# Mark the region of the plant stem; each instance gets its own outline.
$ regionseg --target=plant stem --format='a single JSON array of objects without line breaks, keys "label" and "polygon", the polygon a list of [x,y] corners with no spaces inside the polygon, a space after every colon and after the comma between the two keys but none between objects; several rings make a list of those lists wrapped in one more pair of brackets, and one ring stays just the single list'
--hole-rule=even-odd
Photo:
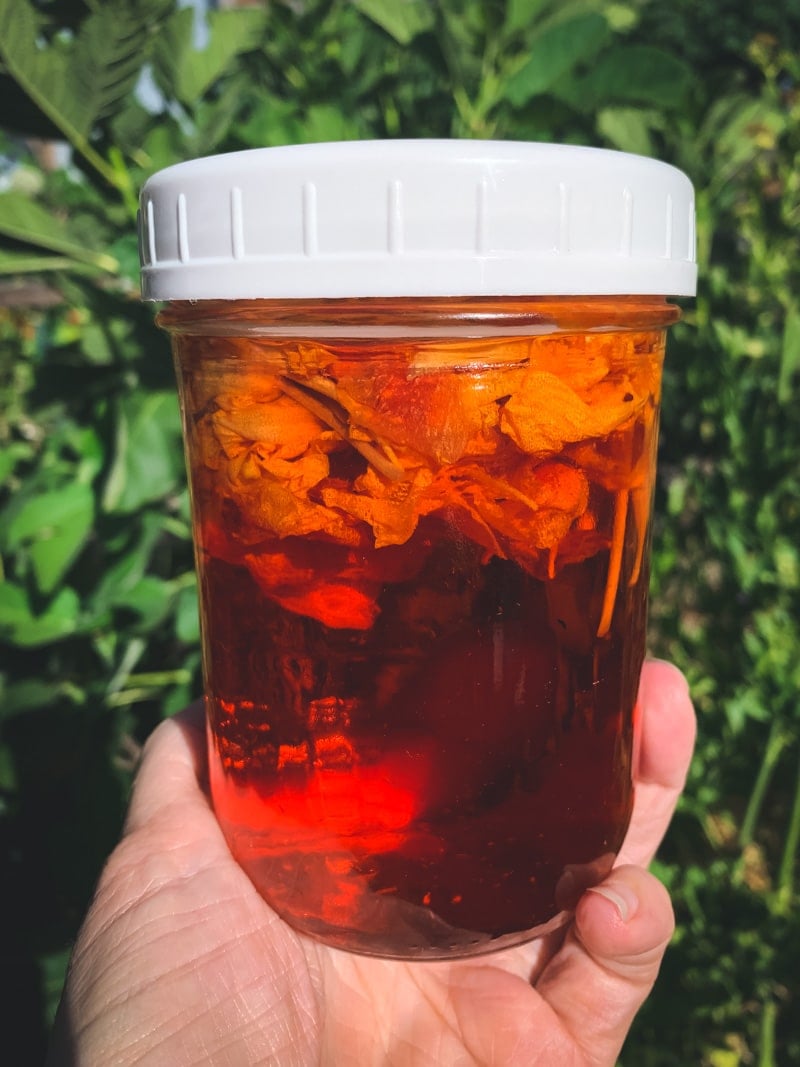
[{"label": "plant stem", "polygon": [[16,65],[7,59],[6,63],[9,72],[21,86],[43,113],[61,130],[72,145],[97,172],[114,188],[119,188],[117,174],[113,168],[92,146],[86,136],[72,125],[40,90],[37,85],[24,76],[24,72],[17,69]]},{"label": "plant stem", "polygon": [[798,848],[800,844],[800,760],[799,760],[793,805],[778,876],[778,885],[776,897],[776,910],[778,914],[787,914],[791,907],[794,895],[794,881]]},{"label": "plant stem", "polygon": [[157,699],[160,695],[159,690],[151,687],[139,687],[118,691],[109,695],[106,699],[106,704],[112,708],[119,708],[142,702],[149,700]]},{"label": "plant stem", "polygon": [[111,698],[126,686],[128,677],[143,654],[146,648],[146,642],[140,637],[134,637],[128,642],[119,665],[108,685],[106,690],[107,698]]},{"label": "plant stem", "polygon": [[758,1067],[776,1067],[775,1054],[775,1032],[778,1012],[777,1005],[773,999],[769,998],[764,1003],[761,1016],[760,1039],[760,1047]]},{"label": "plant stem", "polygon": [[112,146],[109,152],[110,162],[115,175],[115,185],[121,193],[125,207],[132,219],[136,219],[138,208],[138,197],[132,183],[130,173],[127,167],[122,153],[117,146]]},{"label": "plant stem", "polygon": [[781,755],[788,742],[788,738],[779,719],[774,719],[772,724],[762,760],[748,804],[739,834],[739,846],[744,847],[752,842],[765,797],[774,772]]},{"label": "plant stem", "polygon": [[178,668],[173,670],[132,673],[128,676],[126,685],[133,683],[133,687],[161,688],[170,685],[187,683],[191,681],[191,672],[184,668]]}]

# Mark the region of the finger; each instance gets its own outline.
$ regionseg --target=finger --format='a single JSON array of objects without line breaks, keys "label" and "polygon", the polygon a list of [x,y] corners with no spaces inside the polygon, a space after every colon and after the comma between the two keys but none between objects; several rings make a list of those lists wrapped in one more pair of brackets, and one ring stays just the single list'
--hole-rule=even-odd
[{"label": "finger", "polygon": [[631,824],[617,862],[647,866],[651,861],[667,829],[684,784],[690,763],[696,734],[696,719],[685,678],[678,669],[666,662],[653,660],[646,663],[643,669],[639,697],[639,707],[641,715],[638,758],[635,770],[635,797]]},{"label": "finger", "polygon": [[673,664],[658,660],[650,660],[644,664],[640,686],[640,701],[643,709],[641,748],[639,759],[638,776],[641,783],[665,786],[679,791],[684,784],[694,742],[696,727],[695,717],[685,677]]},{"label": "finger", "polygon": [[605,882],[584,894],[577,908],[574,926],[564,946],[544,972],[537,986],[538,991],[556,1013],[576,1045],[582,1048],[587,1064],[614,1064],[635,1015],[654,984],[665,951],[674,930],[674,918],[668,894],[659,881],[641,868],[628,866],[615,869]]},{"label": "finger", "polygon": [[602,885],[586,892],[577,906],[576,920],[560,950],[549,960],[534,988],[521,975],[505,969],[501,962],[488,959],[480,965],[465,962],[453,969],[448,991],[455,1022],[473,1061],[487,1067],[505,1067],[509,1064],[540,1064],[577,1063],[607,1067],[614,1064],[634,1016],[652,987],[675,924],[667,892],[652,875],[638,867],[617,867]]},{"label": "finger", "polygon": [[159,725],[147,739],[135,781],[124,830],[126,835],[146,825],[162,813],[173,813],[185,805],[208,808],[208,802],[202,787],[206,777],[206,754],[203,709],[201,703],[196,703]]}]

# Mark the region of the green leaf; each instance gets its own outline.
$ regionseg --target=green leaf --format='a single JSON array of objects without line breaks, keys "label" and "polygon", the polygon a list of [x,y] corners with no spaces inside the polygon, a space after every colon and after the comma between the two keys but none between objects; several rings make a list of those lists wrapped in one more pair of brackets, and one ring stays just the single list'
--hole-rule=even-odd
[{"label": "green leaf", "polygon": [[311,106],[307,111],[304,117],[303,128],[303,141],[310,142],[338,141],[352,139],[358,136],[359,130],[354,121],[339,108],[325,104]]},{"label": "green leaf", "polygon": [[46,681],[34,678],[20,680],[2,689],[0,696],[0,717],[5,719],[49,706],[66,697],[74,701],[78,694],[69,683]]},{"label": "green leaf", "polygon": [[177,600],[175,616],[175,629],[176,635],[180,641],[188,645],[195,645],[200,640],[198,594],[196,583],[191,586],[181,589]]},{"label": "green leaf", "polygon": [[115,240],[109,247],[109,251],[118,264],[118,272],[119,276],[126,279],[136,287],[136,292],[139,293],[139,278],[140,266],[138,248],[138,238],[133,228],[128,232],[124,233]]},{"label": "green leaf", "polygon": [[296,104],[265,93],[256,102],[247,119],[239,125],[237,133],[245,145],[255,147],[292,143],[304,139],[302,119],[298,114]]},{"label": "green leaf", "polygon": [[44,21],[27,0],[0,0],[0,58],[7,71],[40,109],[61,131],[77,150],[114,186],[119,186],[121,177],[91,145],[89,136],[95,122],[111,112],[125,100],[133,87],[144,59],[151,28],[148,20],[143,19],[140,5],[123,0],[99,5],[86,17],[72,41],[58,34],[47,44],[42,43]]},{"label": "green leaf", "polygon": [[121,110],[116,113],[110,124],[111,133],[115,142],[121,150],[139,162],[146,164],[141,154],[142,145],[148,133],[155,123],[162,121],[162,117],[153,115],[140,104],[136,96],[131,96]]},{"label": "green leaf", "polygon": [[477,92],[484,73],[483,49],[485,45],[485,27],[480,8],[470,6],[465,10],[461,5],[457,11],[452,5],[445,3],[438,6],[440,24],[437,28],[437,38],[445,60],[454,101],[462,112],[464,105],[458,99],[464,95],[471,97]]},{"label": "green leaf", "polygon": [[[99,307],[87,309],[88,314],[76,336],[69,343],[77,344],[86,360],[97,366],[105,366],[126,362],[130,357],[133,340],[132,334],[135,329],[135,323],[130,317],[106,313]],[[156,340],[152,354],[155,358],[160,346]],[[69,383],[65,383],[62,389],[69,389]]]},{"label": "green leaf", "polygon": [[100,579],[91,600],[91,610],[98,615],[104,613],[116,602],[118,597],[124,596],[138,584],[144,576],[156,546],[163,533],[162,516],[152,513],[145,513],[133,532],[138,534],[138,538],[132,543],[125,545],[124,554],[113,563],[109,564]]},{"label": "green leaf", "polygon": [[787,404],[791,401],[793,393],[793,378],[800,369],[800,307],[793,303],[788,310],[784,326],[777,392],[778,400],[781,404]]},{"label": "green leaf", "polygon": [[597,130],[613,147],[623,151],[644,155],[653,155],[652,129],[659,127],[659,116],[658,112],[636,108],[605,108],[599,112],[597,119]]},{"label": "green leaf", "polygon": [[94,499],[91,489],[85,484],[73,483],[62,488],[31,497],[9,517],[5,534],[6,545],[12,551],[27,545],[34,574],[39,590],[44,593],[52,592],[73,562],[86,542],[92,527],[94,512]]},{"label": "green leaf", "polygon": [[128,514],[153,501],[162,499],[178,485],[183,471],[183,454],[181,440],[181,428],[177,397],[174,392],[154,392],[147,395],[135,395],[121,402],[118,413],[115,456],[103,495],[103,507],[106,511]]},{"label": "green leaf", "polygon": [[71,949],[60,949],[42,954],[39,958],[39,970],[45,1010],[48,1023],[52,1027],[60,1001],[71,953]]},{"label": "green leaf", "polygon": [[175,595],[173,585],[169,582],[152,575],[145,575],[129,590],[113,598],[114,607],[127,609],[133,612],[139,617],[136,625],[132,628],[133,632],[147,632],[159,624],[167,614]]},{"label": "green leaf", "polygon": [[[248,77],[245,71],[239,70],[236,74],[226,79],[219,92],[212,97],[201,101],[195,108],[194,117],[196,129],[189,141],[192,156],[202,156],[211,154],[231,130],[242,109],[246,94]],[[136,266],[137,278],[139,266],[137,250]]]},{"label": "green leaf", "polygon": [[12,442],[9,444],[0,448],[0,486],[2,486],[15,469],[18,463],[22,461],[30,458],[32,450],[30,444],[26,442]]},{"label": "green leaf", "polygon": [[640,22],[641,12],[636,1],[631,5],[620,3],[604,3],[604,14],[611,28],[616,32],[628,32]]},{"label": "green leaf", "polygon": [[8,510],[1,527],[6,545],[9,549],[14,550],[30,542],[65,521],[69,521],[76,511],[88,505],[91,510],[92,494],[85,485],[70,484],[61,489],[30,496],[17,507]]},{"label": "green leaf", "polygon": [[773,550],[773,556],[778,583],[781,588],[793,590],[800,589],[800,555],[796,546],[784,538],[779,538],[776,543]]},{"label": "green leaf", "polygon": [[[16,793],[19,788],[19,779],[17,767],[10,748],[3,744],[0,748],[0,797]],[[4,799],[0,799],[0,816],[5,815],[6,804]]]},{"label": "green leaf", "polygon": [[129,0],[117,0],[96,5],[91,13],[82,24],[73,50],[72,63],[76,92],[89,119],[85,133],[99,119],[113,113],[126,103],[136,84],[153,27],[144,21],[136,3]]},{"label": "green leaf", "polygon": [[769,718],[768,710],[764,707],[758,689],[751,687],[746,687],[724,703],[725,713],[730,727],[734,734],[738,734],[742,732],[748,720],[765,721]]},{"label": "green leaf", "polygon": [[690,88],[692,77],[691,69],[674,55],[649,45],[630,45],[621,43],[604,52],[586,75],[570,84],[558,87],[562,98],[586,110],[593,110],[606,103],[627,101],[664,108],[674,108],[683,102]]},{"label": "green leaf", "polygon": [[64,587],[41,615],[33,615],[25,590],[12,582],[0,582],[0,637],[19,647],[32,648],[52,643],[72,634],[77,630],[80,605],[76,592],[68,587]]},{"label": "green leaf", "polygon": [[194,11],[188,7],[178,10],[167,20],[154,51],[155,74],[160,85],[188,107],[193,108],[216,81],[227,72],[233,59],[239,54],[257,49],[267,24],[267,11],[261,7],[212,11],[208,17],[209,42],[205,49],[197,50],[193,44]]},{"label": "green leaf", "polygon": [[504,31],[508,34],[514,34],[533,26],[540,15],[552,7],[552,0],[508,0],[503,27]]},{"label": "green leaf", "polygon": [[86,485],[93,481],[99,473],[106,458],[106,450],[100,437],[94,427],[74,426],[66,429],[64,433],[64,442],[67,447],[73,449],[79,458],[74,479]]},{"label": "green leaf", "polygon": [[156,170],[160,169],[178,161],[181,157],[184,140],[177,124],[170,116],[165,116],[160,119],[159,123],[150,130],[144,142],[143,149],[149,162],[149,169]]},{"label": "green leaf", "polygon": [[572,72],[576,66],[598,52],[607,42],[610,31],[604,16],[590,12],[553,25],[539,36],[531,46],[527,60],[507,81],[504,94],[513,106],[522,107],[534,97],[548,91],[561,79]]},{"label": "green leaf", "polygon": [[776,107],[771,101],[749,100],[745,97],[736,97],[738,107],[730,113],[727,123],[720,128],[709,130],[709,135],[720,163],[725,165],[724,173],[729,175],[735,168],[754,159],[760,159],[765,151],[773,151],[787,124],[786,112]]},{"label": "green leaf", "polygon": [[116,273],[118,266],[116,259],[103,252],[88,249],[71,234],[63,218],[53,214],[40,204],[17,192],[0,193],[0,233],[12,239],[64,254],[74,260],[111,273]]},{"label": "green leaf", "polygon": [[25,251],[0,249],[0,275],[14,275],[28,273],[45,273],[51,271],[64,270],[87,269],[86,264],[81,264],[72,259],[62,256],[35,255]]},{"label": "green leaf", "polygon": [[43,19],[26,0],[0,0],[0,55],[8,72],[31,97],[38,106],[65,132],[70,131],[76,138],[85,135],[90,128],[90,115],[75,91],[73,72],[70,68],[70,48],[57,38],[47,46],[39,44]]},{"label": "green leaf", "polygon": [[383,29],[401,45],[408,45],[416,36],[433,28],[435,24],[435,6],[426,0],[353,0],[354,6]]}]

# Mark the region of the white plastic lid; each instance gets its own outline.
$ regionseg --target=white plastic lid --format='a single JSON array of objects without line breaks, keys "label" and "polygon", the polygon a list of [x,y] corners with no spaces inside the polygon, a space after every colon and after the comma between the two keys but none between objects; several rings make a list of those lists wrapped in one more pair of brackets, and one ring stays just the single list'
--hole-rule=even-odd
[{"label": "white plastic lid", "polygon": [[251,150],[180,163],[149,178],[141,193],[140,236],[143,297],[148,300],[442,296],[593,295],[694,295],[696,286],[694,199],[691,181],[678,169],[645,157],[584,147],[493,141],[398,140],[312,144]]}]

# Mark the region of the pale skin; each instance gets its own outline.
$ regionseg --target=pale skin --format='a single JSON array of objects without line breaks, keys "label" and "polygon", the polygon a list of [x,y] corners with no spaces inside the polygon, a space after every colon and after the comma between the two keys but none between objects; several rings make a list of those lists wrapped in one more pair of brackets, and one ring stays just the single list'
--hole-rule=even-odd
[{"label": "pale skin", "polygon": [[617,865],[600,888],[583,894],[572,927],[564,934],[469,960],[407,963],[364,957],[330,949],[294,932],[264,903],[229,853],[204,792],[204,740],[201,716],[197,707],[159,726],[148,742],[137,778],[123,838],[109,859],[75,947],[49,1058],[50,1067],[124,1065],[242,1067],[271,1064],[277,1067],[539,1067],[613,1067],[634,1016],[651,989],[674,926],[667,892],[646,869],[666,830],[684,782],[694,742],[695,720],[686,684],[675,667],[651,661],[642,676],[640,753],[633,820]]}]

